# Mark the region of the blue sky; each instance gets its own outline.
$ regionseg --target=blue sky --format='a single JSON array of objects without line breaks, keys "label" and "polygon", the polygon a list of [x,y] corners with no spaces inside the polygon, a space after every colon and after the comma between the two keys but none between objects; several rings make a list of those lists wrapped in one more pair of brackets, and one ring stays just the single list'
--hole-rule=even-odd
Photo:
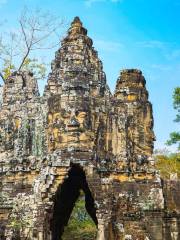
[{"label": "blue sky", "polygon": [[[104,70],[107,76],[107,80],[112,92],[114,91],[115,83],[121,69],[126,68],[137,68],[142,70],[147,82],[147,87],[149,91],[150,100],[153,104],[155,126],[154,127],[157,140],[155,144],[155,148],[163,148],[165,142],[168,138],[170,132],[178,129],[178,125],[172,121],[176,117],[172,104],[172,94],[174,87],[180,86],[180,0],[153,0],[149,1],[145,0],[53,0],[0,0],[0,8],[1,22],[6,18],[9,28],[16,28],[16,21],[23,7],[35,8],[38,7],[45,11],[47,10],[60,17],[65,18],[69,24],[76,15],[80,17],[84,25],[88,30],[88,35],[93,39],[95,47],[104,65]],[[54,57],[54,49],[47,54],[50,62]],[[175,149],[175,146],[170,149]]]}]

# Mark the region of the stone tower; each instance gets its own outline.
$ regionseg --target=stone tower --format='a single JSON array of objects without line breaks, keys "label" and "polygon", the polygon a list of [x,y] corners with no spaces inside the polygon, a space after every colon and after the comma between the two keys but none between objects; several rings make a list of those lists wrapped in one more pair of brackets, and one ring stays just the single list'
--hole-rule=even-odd
[{"label": "stone tower", "polygon": [[176,240],[180,239],[180,229],[179,216],[180,206],[178,200],[178,194],[179,182],[165,182],[160,179],[154,167],[154,161],[152,156],[154,139],[153,126],[152,106],[148,99],[148,93],[145,86],[146,82],[141,71],[134,69],[123,70],[118,78],[114,95],[110,92],[101,62],[91,40],[87,35],[87,31],[82,25],[80,20],[77,16],[71,24],[66,37],[62,40],[60,49],[56,53],[42,98],[39,95],[37,83],[32,74],[28,72],[17,72],[8,78],[3,88],[2,99],[0,110],[0,176],[1,180],[0,211],[0,239],[5,240],[21,239],[38,240],[60,240],[63,234],[64,228],[67,224],[76,201],[80,193],[80,189],[84,191],[87,211],[97,226],[97,240]]}]

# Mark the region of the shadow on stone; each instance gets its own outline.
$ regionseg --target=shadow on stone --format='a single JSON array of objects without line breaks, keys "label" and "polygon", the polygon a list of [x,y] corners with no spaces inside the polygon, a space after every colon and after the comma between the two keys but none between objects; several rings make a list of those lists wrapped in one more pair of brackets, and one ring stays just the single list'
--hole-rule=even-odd
[{"label": "shadow on stone", "polygon": [[62,236],[64,231],[64,227],[67,226],[72,212],[76,202],[80,195],[80,193],[81,189],[84,193],[85,197],[85,206],[88,213],[96,225],[98,224],[96,216],[96,210],[94,206],[94,200],[92,196],[86,180],[85,172],[83,170],[79,165],[72,165],[72,166],[68,174],[68,177],[64,182],[58,189],[56,193],[54,201],[54,205],[53,218],[51,224],[52,236],[52,240],[60,240]]}]

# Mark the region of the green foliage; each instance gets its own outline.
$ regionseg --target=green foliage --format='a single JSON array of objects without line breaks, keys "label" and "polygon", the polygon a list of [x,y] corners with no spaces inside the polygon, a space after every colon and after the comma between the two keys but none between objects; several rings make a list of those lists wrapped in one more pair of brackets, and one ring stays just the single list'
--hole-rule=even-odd
[{"label": "green foliage", "polygon": [[15,72],[15,67],[11,62],[10,60],[6,59],[4,62],[3,68],[2,72],[3,72],[4,79],[7,79],[13,72],[14,70]]},{"label": "green foliage", "polygon": [[176,87],[178,88],[175,88],[173,95],[173,104],[174,108],[180,111],[180,87]]},{"label": "green foliage", "polygon": [[65,240],[71,240],[69,239],[78,240],[95,240],[96,238],[96,230],[97,232],[96,226],[86,211],[84,204],[85,203],[84,198],[85,197],[81,195],[77,201],[74,208],[70,218],[69,221],[68,225],[65,229],[62,239]]},{"label": "green foliage", "polygon": [[[36,79],[44,79],[46,72],[46,67],[44,63],[40,60],[43,56],[39,54],[40,50],[49,49],[53,49],[59,45],[59,31],[63,25],[63,21],[47,12],[43,12],[40,10],[35,10],[24,8],[21,13],[18,19],[17,26],[15,31],[9,30],[1,35],[0,36],[0,78],[5,82],[8,77],[15,71],[32,71]],[[37,52],[40,57],[39,59],[33,58],[33,56],[37,56]]]},{"label": "green foliage", "polygon": [[[44,63],[40,63],[38,59],[32,58],[34,59],[26,58],[23,64],[22,69],[24,71],[29,71],[33,73],[35,78],[38,80],[39,79],[44,79],[46,76],[46,65]],[[5,80],[15,71],[17,71],[15,65],[11,64],[11,63],[7,58],[4,62],[2,69],[3,76]]]},{"label": "green foliage", "polygon": [[156,167],[160,172],[161,177],[164,179],[170,179],[171,174],[177,174],[177,177],[180,178],[180,153],[175,153],[177,154],[170,154],[169,156],[165,155],[157,155],[156,158]]},{"label": "green foliage", "polygon": [[[33,59],[27,58],[26,59],[23,64],[22,69],[22,71],[29,71],[33,73],[35,78],[38,80],[39,79],[44,79],[46,76],[46,65],[44,63],[40,63],[38,59],[34,58]],[[17,70],[15,66],[11,64],[9,60],[6,60],[4,63],[2,70],[5,81],[14,71],[18,71]]]},{"label": "green foliage", "polygon": [[15,219],[11,219],[10,225],[9,226],[14,230],[21,230],[22,228],[23,226],[24,228],[24,223],[20,220]]},{"label": "green foliage", "polygon": [[[175,88],[173,95],[173,105],[175,110],[177,110],[177,112],[176,117],[174,121],[179,123],[180,121],[180,87],[176,87],[178,88]],[[166,143],[167,145],[178,144],[178,150],[180,150],[180,132],[173,132],[170,134],[170,138]]]},{"label": "green foliage", "polygon": [[[180,132],[172,132],[170,135],[170,140],[167,141],[167,144],[170,145],[175,144],[179,142],[180,142]],[[180,149],[180,144],[178,148]]]},{"label": "green foliage", "polygon": [[26,58],[23,64],[22,69],[24,71],[29,71],[33,73],[35,78],[38,79],[44,79],[46,75],[46,65],[43,63],[39,63],[38,59],[34,58],[33,59],[27,58]]}]

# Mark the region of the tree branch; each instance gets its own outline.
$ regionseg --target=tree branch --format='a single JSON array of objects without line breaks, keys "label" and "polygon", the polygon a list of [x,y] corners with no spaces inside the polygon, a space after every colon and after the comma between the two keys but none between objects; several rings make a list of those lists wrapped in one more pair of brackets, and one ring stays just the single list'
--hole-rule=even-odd
[{"label": "tree branch", "polygon": [[[5,83],[4,73],[3,75],[3,70],[9,67],[11,71],[11,69],[21,71],[24,67],[26,68],[30,67],[29,62],[27,59],[31,59],[31,53],[37,50],[47,49],[51,49],[59,45],[59,38],[57,41],[57,45],[53,42],[49,40],[50,36],[54,35],[58,29],[63,25],[63,21],[59,22],[58,18],[55,17],[48,14],[43,14],[40,10],[33,13],[32,11],[28,11],[25,8],[18,22],[20,31],[13,34],[13,33],[10,34],[11,40],[5,42],[5,46],[2,42],[1,35],[0,38],[0,56],[2,63],[2,68],[0,76]],[[36,71],[36,66],[35,69]]]},{"label": "tree branch", "polygon": [[20,71],[24,63],[30,52],[30,49],[28,49],[27,52],[23,58],[23,59],[18,69],[18,71]]},{"label": "tree branch", "polygon": [[0,71],[0,76],[2,79],[5,84],[5,79],[2,73]]},{"label": "tree branch", "polygon": [[21,30],[23,34],[26,46],[27,46],[28,49],[29,47],[26,34],[21,20],[19,21],[21,28]]}]

